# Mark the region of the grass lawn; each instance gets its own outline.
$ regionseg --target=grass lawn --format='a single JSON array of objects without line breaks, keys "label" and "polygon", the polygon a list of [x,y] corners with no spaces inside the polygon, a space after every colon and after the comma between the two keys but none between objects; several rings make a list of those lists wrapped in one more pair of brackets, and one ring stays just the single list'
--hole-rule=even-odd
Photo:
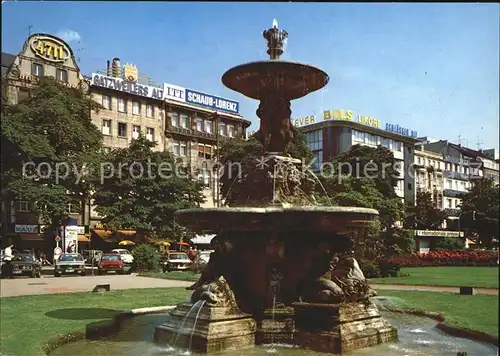
[{"label": "grass lawn", "polygon": [[31,356],[44,355],[42,346],[53,337],[72,332],[84,332],[87,324],[109,320],[118,312],[143,307],[174,305],[184,301],[191,293],[183,288],[159,288],[157,289],[138,289],[120,290],[102,293],[71,293],[14,297],[7,297],[1,298],[1,316],[0,320],[1,334],[1,354],[11,356]]},{"label": "grass lawn", "polygon": [[376,278],[370,280],[370,284],[394,284],[417,285],[452,286],[467,286],[489,288],[499,288],[499,269],[496,267],[409,267],[405,268],[401,268],[401,272],[410,274],[406,277]]},{"label": "grass lawn", "polygon": [[397,307],[415,308],[442,314],[446,319],[445,323],[463,328],[484,332],[493,336],[498,337],[498,296],[494,295],[461,295],[453,293],[418,291],[394,291],[382,290],[378,292],[380,296],[389,296],[401,298],[403,302],[396,302]]},{"label": "grass lawn", "polygon": [[158,278],[167,279],[190,281],[197,282],[201,274],[196,273],[192,271],[174,271],[166,273],[160,272],[143,272],[138,275],[142,276]]}]

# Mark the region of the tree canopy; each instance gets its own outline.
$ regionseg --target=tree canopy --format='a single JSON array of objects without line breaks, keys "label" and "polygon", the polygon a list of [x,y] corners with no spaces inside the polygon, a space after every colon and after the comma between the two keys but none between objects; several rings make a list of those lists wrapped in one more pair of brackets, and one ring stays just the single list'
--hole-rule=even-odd
[{"label": "tree canopy", "polygon": [[446,213],[442,210],[438,209],[433,202],[431,193],[419,190],[417,192],[416,205],[408,205],[406,209],[407,215],[405,221],[405,227],[411,229],[433,230],[440,229],[446,217]]},{"label": "tree canopy", "polygon": [[53,228],[63,225],[68,218],[68,203],[80,204],[90,189],[87,180],[83,178],[85,165],[99,160],[102,143],[102,136],[98,129],[91,121],[91,112],[99,110],[100,105],[90,98],[90,94],[74,88],[69,88],[48,77],[42,77],[38,86],[31,90],[29,97],[15,105],[2,104],[1,144],[2,182],[2,198],[12,200],[24,200],[34,203],[35,211],[39,213],[44,223]]},{"label": "tree canopy", "polygon": [[132,229],[151,238],[167,238],[175,240],[181,237],[179,232],[181,228],[175,223],[174,212],[179,209],[198,207],[205,199],[202,193],[203,184],[189,177],[186,166],[169,152],[160,152],[151,150],[157,144],[150,141],[141,135],[138,139],[132,141],[128,148],[112,150],[106,162],[101,165],[102,169],[99,179],[95,181],[95,192],[93,196],[97,212],[104,217],[102,221],[110,230]]},{"label": "tree canopy", "polygon": [[489,247],[493,238],[498,237],[499,231],[499,215],[500,189],[498,184],[490,178],[482,178],[473,180],[468,192],[462,196],[460,221],[461,226],[461,230],[467,229],[470,232],[477,231],[479,238],[479,242],[486,247]]}]

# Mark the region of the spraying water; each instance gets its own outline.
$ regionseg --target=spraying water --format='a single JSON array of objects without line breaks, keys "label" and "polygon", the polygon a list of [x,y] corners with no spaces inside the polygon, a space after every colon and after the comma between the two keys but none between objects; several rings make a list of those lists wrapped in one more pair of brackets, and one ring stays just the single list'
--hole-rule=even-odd
[{"label": "spraying water", "polygon": [[170,340],[170,345],[174,347],[175,347],[176,344],[179,336],[183,329],[185,324],[192,312],[196,310],[199,306],[203,304],[204,301],[200,301],[202,300],[198,301],[190,308],[190,309],[184,318],[179,329],[175,335],[176,336],[171,338],[174,340]]},{"label": "spraying water", "polygon": [[192,342],[193,336],[197,322],[199,315],[202,309],[204,304],[205,304],[205,301],[202,301],[201,306],[200,306],[195,318],[193,326],[191,333],[189,342],[189,346],[188,350],[191,350],[192,348]]}]

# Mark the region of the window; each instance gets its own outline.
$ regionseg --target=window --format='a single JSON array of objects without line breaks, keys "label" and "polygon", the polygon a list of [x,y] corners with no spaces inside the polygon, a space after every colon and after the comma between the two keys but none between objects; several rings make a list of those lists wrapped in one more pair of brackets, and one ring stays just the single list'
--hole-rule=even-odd
[{"label": "window", "polygon": [[408,147],[407,151],[408,149],[408,153],[412,153],[412,151],[411,147]]},{"label": "window", "polygon": [[43,76],[43,65],[42,65],[38,63],[33,63],[32,66],[32,75],[40,77]]},{"label": "window", "polygon": [[197,118],[195,119],[196,123],[196,129],[198,132],[202,132],[203,130],[203,120],[201,118]]},{"label": "window", "polygon": [[412,185],[413,184],[409,183],[406,185],[408,186],[408,190],[412,190]]},{"label": "window", "polygon": [[181,114],[180,117],[180,127],[183,128],[188,128],[188,116],[184,114]]},{"label": "window", "polygon": [[208,145],[200,144],[198,144],[198,157],[204,159],[211,159],[212,157],[212,146]]},{"label": "window", "polygon": [[421,162],[421,157],[418,157],[417,160],[417,162],[420,166]]},{"label": "window", "polygon": [[210,135],[213,131],[213,127],[212,122],[211,120],[205,120],[204,123],[204,128],[206,133],[210,133]]},{"label": "window", "polygon": [[226,124],[221,122],[220,124],[219,122],[219,135],[223,136],[227,136],[227,128]]},{"label": "window", "polygon": [[121,112],[126,113],[127,111],[127,104],[126,100],[122,98],[118,98],[118,111]]},{"label": "window", "polygon": [[111,120],[105,119],[103,119],[102,122],[102,134],[105,135],[111,135]]},{"label": "window", "polygon": [[173,143],[173,154],[179,156],[186,156],[187,154],[187,142],[183,141],[174,140]]},{"label": "window", "polygon": [[146,139],[151,141],[155,141],[154,138],[154,128],[146,128]]},{"label": "window", "polygon": [[150,118],[154,118],[154,106],[150,104],[147,104],[146,109],[146,116]]},{"label": "window", "polygon": [[127,125],[128,124],[119,122],[118,125],[118,137],[127,137]]},{"label": "window", "polygon": [[133,115],[141,115],[141,106],[140,102],[133,102]]},{"label": "window", "polygon": [[447,180],[447,189],[452,189],[452,180]]},{"label": "window", "polygon": [[171,115],[171,125],[175,127],[179,127],[179,117],[178,113],[174,112],[172,112]]},{"label": "window", "polygon": [[448,198],[446,199],[447,201],[447,206],[448,208],[452,208],[452,200]]},{"label": "window", "polygon": [[137,139],[139,138],[141,129],[140,126],[134,125],[133,126],[132,137],[133,139]]},{"label": "window", "polygon": [[230,137],[235,137],[235,129],[234,125],[227,125],[228,135]]},{"label": "window", "polygon": [[111,101],[111,96],[103,95],[102,95],[102,106],[106,109],[112,110],[111,109],[111,105],[112,99]]},{"label": "window", "polygon": [[30,206],[29,202],[25,201],[16,201],[15,206],[15,210],[18,212],[29,212],[30,210]]},{"label": "window", "polygon": [[63,82],[68,82],[68,74],[66,70],[58,69],[56,69],[56,79]]}]

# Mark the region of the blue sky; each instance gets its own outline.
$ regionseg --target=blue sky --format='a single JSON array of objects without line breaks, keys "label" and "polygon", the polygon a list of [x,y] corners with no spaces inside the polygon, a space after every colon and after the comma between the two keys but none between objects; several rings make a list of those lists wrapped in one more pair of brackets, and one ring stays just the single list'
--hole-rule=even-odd
[{"label": "blue sky", "polygon": [[315,114],[321,118],[323,109],[351,109],[356,114],[373,116],[384,123],[393,123],[418,131],[419,136],[448,139],[457,143],[459,134],[473,149],[480,139],[482,148],[498,148],[499,112],[499,4],[415,4],[272,3],[84,2],[9,2],[2,3],[2,51],[16,54],[20,51],[28,33],[28,25],[33,26],[31,31],[58,34],[65,33],[76,55],[80,55],[82,72],[88,74],[105,67],[107,61],[119,56],[123,63],[132,63],[159,83],[167,82],[240,101],[240,112],[253,123],[251,129],[259,128],[255,113],[258,103],[224,87],[220,79],[223,73],[231,67],[247,62],[267,59],[266,45],[261,32],[271,26],[274,17],[278,19],[280,26],[289,32],[289,39],[282,58],[316,65],[329,74],[330,82],[325,89],[292,103],[293,118]]}]

